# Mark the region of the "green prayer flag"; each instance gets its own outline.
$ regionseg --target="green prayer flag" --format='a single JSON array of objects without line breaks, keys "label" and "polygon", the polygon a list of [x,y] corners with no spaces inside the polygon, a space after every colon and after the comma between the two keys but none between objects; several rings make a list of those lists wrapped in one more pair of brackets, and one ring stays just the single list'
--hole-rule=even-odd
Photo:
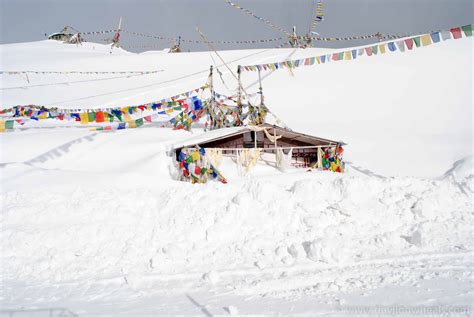
[{"label": "green prayer flag", "polygon": [[201,169],[201,175],[205,175],[207,171],[207,168],[203,167]]},{"label": "green prayer flag", "polygon": [[5,129],[13,129],[14,127],[14,120],[9,120],[5,121]]},{"label": "green prayer flag", "polygon": [[468,25],[462,26],[462,29],[466,36],[467,37],[473,36],[472,35],[472,25],[470,24]]},{"label": "green prayer flag", "polygon": [[193,159],[191,155],[186,158],[186,162],[189,164],[193,162]]},{"label": "green prayer flag", "polygon": [[338,58],[338,60],[343,60],[344,58],[344,52],[340,52]]},{"label": "green prayer flag", "polygon": [[378,52],[378,45],[374,45],[373,47],[372,45],[372,52],[375,56]]},{"label": "green prayer flag", "polygon": [[94,122],[95,120],[95,112],[89,112],[88,115],[88,122]]},{"label": "green prayer flag", "polygon": [[416,47],[420,47],[421,43],[419,35],[418,37],[413,38],[413,39],[415,43]]},{"label": "green prayer flag", "polygon": [[137,127],[141,126],[145,123],[144,122],[143,118],[142,118],[135,120],[135,123]]}]

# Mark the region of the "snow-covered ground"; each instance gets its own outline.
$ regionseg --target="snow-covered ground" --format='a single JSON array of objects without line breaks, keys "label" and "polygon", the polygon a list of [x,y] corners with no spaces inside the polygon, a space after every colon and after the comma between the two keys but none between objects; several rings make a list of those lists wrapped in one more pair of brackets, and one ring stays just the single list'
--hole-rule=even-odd
[{"label": "snow-covered ground", "polygon": [[[460,39],[410,51],[313,66],[264,74],[263,87],[268,107],[294,130],[346,141],[347,174],[299,170],[279,171],[260,163],[251,175],[241,176],[228,161],[222,168],[230,182],[195,185],[174,181],[175,168],[169,151],[172,145],[190,137],[190,132],[174,131],[152,123],[137,129],[102,132],[74,125],[49,124],[0,134],[1,193],[0,238],[0,310],[26,315],[47,314],[49,309],[65,309],[81,315],[220,314],[387,314],[405,309],[439,309],[462,314],[473,302],[472,271],[474,256],[472,93],[472,39]],[[109,75],[30,75],[28,84],[20,75],[2,75],[2,88],[31,85],[28,89],[2,90],[0,103],[2,108],[18,104],[37,104],[75,108],[133,105],[160,99],[201,86],[206,81],[209,67],[217,57],[208,52],[173,54],[154,52],[135,54],[89,42],[80,47],[48,41],[0,46],[1,70],[53,70],[110,71],[164,70],[156,74],[100,81],[31,87],[35,85],[105,78]],[[329,50],[318,49],[272,49],[219,52],[234,70],[238,64],[251,64],[318,55]],[[230,94],[236,85],[226,68],[219,66],[226,84],[216,74],[215,81],[219,92]],[[256,72],[242,75],[249,92],[256,91]],[[204,132],[196,128],[191,135]]]}]

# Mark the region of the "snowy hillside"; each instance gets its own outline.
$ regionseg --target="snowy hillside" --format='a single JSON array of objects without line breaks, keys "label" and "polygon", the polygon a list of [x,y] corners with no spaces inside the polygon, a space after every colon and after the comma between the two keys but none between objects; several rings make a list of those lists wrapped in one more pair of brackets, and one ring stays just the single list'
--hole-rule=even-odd
[{"label": "snowy hillside", "polygon": [[[92,131],[87,127],[50,122],[0,134],[1,213],[0,218],[0,309],[25,312],[61,306],[79,314],[106,314],[111,315],[265,313],[339,315],[358,305],[451,305],[465,309],[472,303],[472,269],[474,256],[472,93],[472,38],[464,38],[406,52],[272,72],[263,72],[263,88],[267,106],[292,129],[346,142],[347,174],[290,169],[286,174],[260,164],[253,175],[240,176],[229,163],[224,168],[229,176],[229,184],[213,183],[198,185],[174,181],[175,171],[170,147],[204,131],[174,131],[155,122],[139,128],[108,132]],[[24,76],[2,74],[1,108],[19,104],[34,104],[74,109],[132,105],[158,100],[201,86],[206,81],[210,65],[216,61],[225,83],[216,75],[214,79],[218,92],[232,95],[237,82],[210,52],[171,54],[156,52],[136,54],[88,42],[79,47],[51,41],[0,45],[2,71],[38,70],[125,71],[161,71],[153,74],[102,80],[116,75],[45,74]],[[333,51],[317,49],[275,49],[219,52],[231,67],[313,56]],[[250,93],[257,91],[256,72],[243,73],[244,83]]]}]

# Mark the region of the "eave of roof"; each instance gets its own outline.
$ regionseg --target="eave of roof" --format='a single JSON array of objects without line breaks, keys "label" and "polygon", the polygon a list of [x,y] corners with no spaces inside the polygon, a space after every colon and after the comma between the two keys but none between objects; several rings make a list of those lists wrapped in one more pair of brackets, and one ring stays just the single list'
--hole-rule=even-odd
[{"label": "eave of roof", "polygon": [[[225,138],[241,134],[252,130],[246,126],[241,127],[236,127],[224,128],[210,131],[177,143],[173,145],[173,149],[179,149],[185,147],[197,145],[204,143],[207,143]],[[266,124],[261,125],[270,128],[274,128],[278,131],[277,134],[282,135],[283,134],[285,138],[302,142],[311,144],[316,142],[321,143],[335,144],[346,145],[344,142],[331,140],[317,137],[297,132],[290,130],[274,125]]]}]

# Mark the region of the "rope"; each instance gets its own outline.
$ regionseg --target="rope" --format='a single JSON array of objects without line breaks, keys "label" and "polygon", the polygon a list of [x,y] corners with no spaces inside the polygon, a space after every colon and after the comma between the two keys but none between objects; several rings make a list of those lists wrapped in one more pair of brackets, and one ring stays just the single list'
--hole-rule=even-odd
[{"label": "rope", "polygon": [[149,75],[144,73],[145,74],[129,75],[112,77],[108,78],[94,79],[84,80],[72,81],[55,83],[41,84],[25,86],[7,87],[0,87],[0,90],[4,90],[23,89],[39,87],[49,86],[62,85],[66,85],[78,83],[93,82],[111,80],[123,78],[137,77],[138,76]]},{"label": "rope", "polygon": [[142,75],[148,74],[152,74],[156,73],[163,72],[163,70],[153,71],[32,71],[26,70],[28,71],[0,71],[0,75],[5,74],[9,75],[24,74],[63,74],[67,75],[72,74],[90,75],[107,74],[144,74]]},{"label": "rope", "polygon": [[258,20],[259,20],[266,24],[272,28],[278,31],[283,33],[288,36],[291,36],[291,34],[285,30],[278,26],[277,26],[269,21],[270,20],[265,19],[254,14],[253,12],[234,3],[229,0],[225,0],[226,2],[227,3],[233,7],[241,10],[246,13],[246,14],[255,18]]}]

